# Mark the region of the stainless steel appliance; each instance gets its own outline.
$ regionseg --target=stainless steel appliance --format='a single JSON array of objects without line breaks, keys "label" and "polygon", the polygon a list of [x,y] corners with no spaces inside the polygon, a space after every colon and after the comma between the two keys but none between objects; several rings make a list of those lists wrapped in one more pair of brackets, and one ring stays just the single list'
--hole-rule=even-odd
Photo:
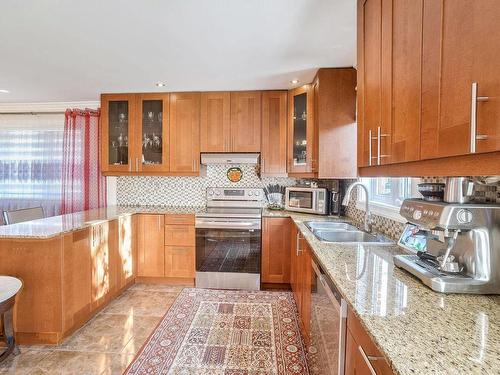
[{"label": "stainless steel appliance", "polygon": [[309,354],[315,357],[313,362],[317,368],[313,373],[324,374],[344,374],[346,338],[347,303],[342,297],[340,293],[330,281],[317,261],[314,258],[312,262],[311,305],[311,319],[310,342]]},{"label": "stainless steel appliance", "polygon": [[448,203],[466,203],[470,201],[473,196],[474,192],[474,185],[473,181],[469,178],[465,177],[450,177],[446,179],[444,193],[444,201]]},{"label": "stainless steel appliance", "polygon": [[207,211],[196,214],[195,228],[196,232],[196,287],[205,288],[260,290],[261,250],[261,208],[263,204],[264,194],[262,189],[246,188],[208,188],[206,193],[207,197]]},{"label": "stainless steel appliance", "polygon": [[399,213],[409,221],[399,240],[398,245],[414,253],[410,255],[398,255],[394,257],[395,265],[410,272],[435,291],[449,293],[500,294],[500,206],[496,205],[476,204],[452,204],[440,202],[428,202],[417,199],[408,199],[403,202]]},{"label": "stainless steel appliance", "polygon": [[301,212],[324,215],[328,214],[329,208],[329,198],[328,190],[325,188],[299,187],[287,187],[285,191],[285,209],[291,211]]},{"label": "stainless steel appliance", "polygon": [[330,206],[329,211],[329,215],[340,216],[344,216],[344,207],[342,203],[344,195],[342,184],[339,180],[333,180],[330,190],[329,201]]}]

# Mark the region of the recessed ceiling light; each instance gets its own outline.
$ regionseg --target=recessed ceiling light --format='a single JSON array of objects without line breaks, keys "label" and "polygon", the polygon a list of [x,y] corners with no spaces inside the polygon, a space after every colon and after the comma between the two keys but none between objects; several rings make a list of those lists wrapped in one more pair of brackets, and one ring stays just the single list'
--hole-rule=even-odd
[{"label": "recessed ceiling light", "polygon": [[156,85],[158,87],[164,87],[167,85],[165,83],[161,82],[157,82]]},{"label": "recessed ceiling light", "polygon": [[10,93],[10,91],[5,89],[0,89],[0,93]]},{"label": "recessed ceiling light", "polygon": [[298,79],[294,79],[290,81],[291,84],[295,84],[299,83],[299,80]]}]

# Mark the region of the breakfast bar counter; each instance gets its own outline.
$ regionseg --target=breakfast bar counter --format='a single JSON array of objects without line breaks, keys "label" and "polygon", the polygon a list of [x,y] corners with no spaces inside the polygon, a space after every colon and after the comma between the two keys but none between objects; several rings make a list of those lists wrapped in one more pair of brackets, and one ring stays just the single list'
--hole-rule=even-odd
[{"label": "breakfast bar counter", "polygon": [[0,238],[50,238],[74,231],[80,230],[104,222],[115,220],[121,217],[129,216],[135,214],[194,214],[204,209],[204,207],[155,206],[109,206],[106,207],[57,216],[4,226],[0,226]]}]

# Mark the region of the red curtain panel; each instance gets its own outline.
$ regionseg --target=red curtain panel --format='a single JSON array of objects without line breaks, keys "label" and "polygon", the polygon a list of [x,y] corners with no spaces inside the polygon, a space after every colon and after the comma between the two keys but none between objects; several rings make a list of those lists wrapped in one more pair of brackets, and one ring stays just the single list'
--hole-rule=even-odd
[{"label": "red curtain panel", "polygon": [[65,111],[65,122],[63,146],[62,189],[62,214],[66,214],[101,207],[106,205],[106,181],[101,172],[101,160],[99,122],[100,112],[88,109],[82,110],[74,109]]}]

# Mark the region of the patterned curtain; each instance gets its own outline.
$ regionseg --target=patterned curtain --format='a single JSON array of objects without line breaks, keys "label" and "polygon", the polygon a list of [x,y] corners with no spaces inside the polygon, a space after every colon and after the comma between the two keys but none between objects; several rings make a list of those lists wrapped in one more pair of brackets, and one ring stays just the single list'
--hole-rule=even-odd
[{"label": "patterned curtain", "polygon": [[106,202],[106,186],[105,177],[101,176],[100,155],[99,111],[89,110],[68,109],[65,114],[65,122],[63,146],[62,189],[62,205],[61,210],[63,214],[76,212],[104,206]]}]

